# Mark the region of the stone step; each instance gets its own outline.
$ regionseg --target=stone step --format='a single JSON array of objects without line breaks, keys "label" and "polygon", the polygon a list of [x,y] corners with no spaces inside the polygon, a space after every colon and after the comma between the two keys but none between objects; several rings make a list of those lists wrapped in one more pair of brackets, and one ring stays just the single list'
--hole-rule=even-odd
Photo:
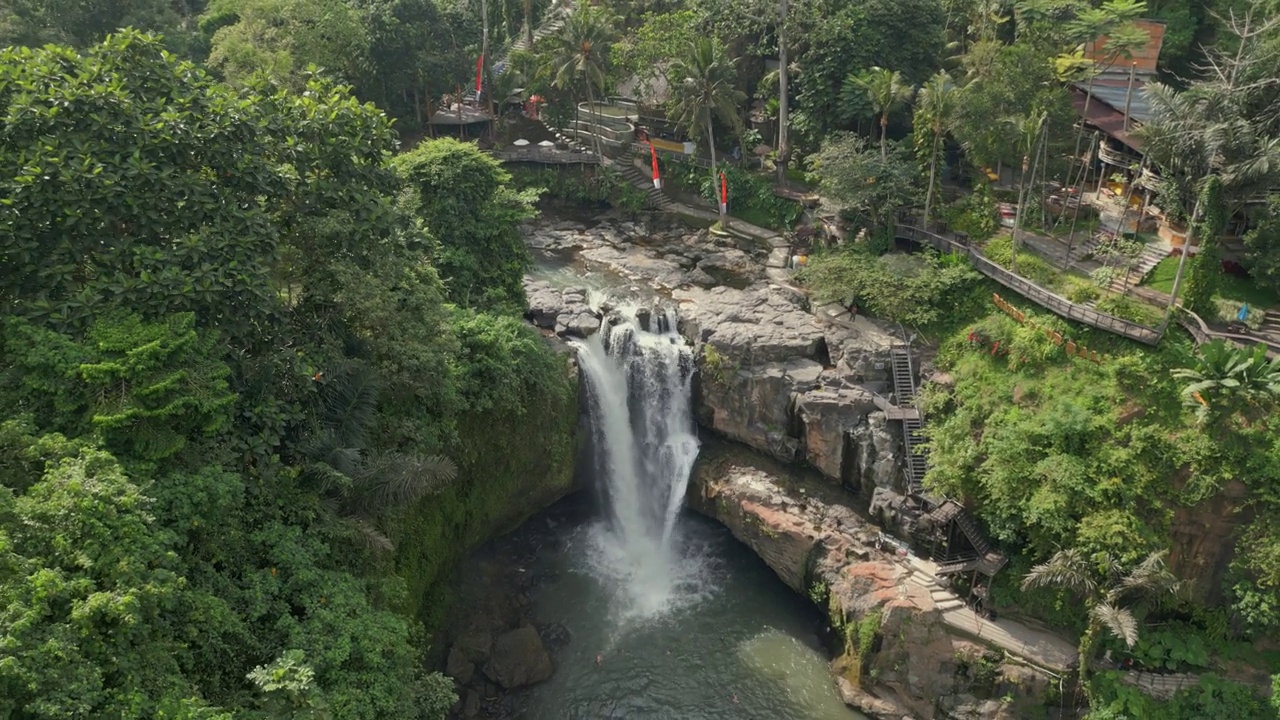
[{"label": "stone step", "polygon": [[938,603],[936,603],[937,609],[943,612],[947,612],[959,609],[964,608],[965,604],[961,600],[954,598]]}]

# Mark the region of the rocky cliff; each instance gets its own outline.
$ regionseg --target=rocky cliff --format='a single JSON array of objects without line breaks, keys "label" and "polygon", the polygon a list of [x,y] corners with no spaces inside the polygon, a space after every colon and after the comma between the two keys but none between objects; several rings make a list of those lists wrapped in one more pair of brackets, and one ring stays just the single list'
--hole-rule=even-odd
[{"label": "rocky cliff", "polygon": [[832,664],[843,696],[849,704],[879,718],[1020,718],[1053,715],[1044,705],[1058,685],[1050,675],[965,638],[948,625],[926,581],[904,557],[878,542],[879,530],[847,507],[843,493],[820,478],[726,444],[712,442],[706,446],[690,486],[689,505],[727,526],[737,538],[759,555],[789,586],[825,606],[839,638],[839,655]]},{"label": "rocky cliff", "polygon": [[[849,507],[859,498],[879,508],[903,501],[901,427],[887,421],[881,407],[893,401],[888,348],[898,340],[892,329],[865,318],[837,317],[812,311],[802,291],[764,278],[766,249],[743,240],[692,231],[656,216],[647,222],[606,221],[592,227],[567,221],[529,229],[534,252],[574,253],[581,272],[608,277],[615,287],[642,285],[678,304],[682,334],[696,347],[700,371],[695,405],[701,426],[736,444],[709,441],[690,485],[691,507],[723,523],[796,591],[824,606],[843,639],[834,666],[846,701],[873,716],[887,718],[1022,718],[1041,706],[1050,686],[1050,676],[964,638],[936,604],[941,596],[959,604],[898,555],[880,550],[879,530]],[[528,279],[529,321],[558,336],[586,336],[598,330],[604,315],[585,286]]]},{"label": "rocky cliff", "polygon": [[[763,270],[767,249],[750,241],[691,230],[657,216],[646,222],[603,222],[592,227],[567,221],[529,229],[529,243],[536,252],[575,253],[587,271],[610,274],[617,285],[642,284],[678,303],[682,332],[697,348],[701,372],[697,402],[699,421],[708,429],[784,461],[808,464],[830,480],[870,497],[877,488],[900,492],[901,429],[888,424],[876,403],[890,401],[889,348],[896,338],[891,331],[866,318],[836,319],[811,313],[805,295],[793,288],[765,280]],[[590,305],[587,288],[530,279],[526,283],[530,321],[555,334],[586,336],[600,328],[601,308]]]}]

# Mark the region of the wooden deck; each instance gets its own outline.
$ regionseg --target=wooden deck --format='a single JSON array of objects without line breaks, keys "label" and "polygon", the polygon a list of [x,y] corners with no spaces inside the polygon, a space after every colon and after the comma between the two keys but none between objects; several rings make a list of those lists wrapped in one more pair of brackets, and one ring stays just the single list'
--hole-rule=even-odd
[{"label": "wooden deck", "polygon": [[564,151],[553,148],[535,147],[537,148],[513,148],[491,151],[493,157],[503,163],[531,163],[549,165],[573,165],[600,164],[600,158],[594,152],[586,152]]}]

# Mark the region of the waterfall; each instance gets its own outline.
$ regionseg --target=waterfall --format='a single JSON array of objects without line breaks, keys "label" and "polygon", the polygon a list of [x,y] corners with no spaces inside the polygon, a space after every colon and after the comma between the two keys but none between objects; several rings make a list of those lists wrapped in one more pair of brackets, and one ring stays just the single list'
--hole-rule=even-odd
[{"label": "waterfall", "polygon": [[654,313],[632,308],[613,311],[599,331],[585,341],[573,341],[586,382],[597,477],[610,517],[599,538],[602,554],[598,565],[619,582],[630,605],[626,612],[647,616],[668,609],[687,569],[675,546],[676,522],[699,447],[691,407],[692,353],[676,330],[677,317],[673,309]]}]

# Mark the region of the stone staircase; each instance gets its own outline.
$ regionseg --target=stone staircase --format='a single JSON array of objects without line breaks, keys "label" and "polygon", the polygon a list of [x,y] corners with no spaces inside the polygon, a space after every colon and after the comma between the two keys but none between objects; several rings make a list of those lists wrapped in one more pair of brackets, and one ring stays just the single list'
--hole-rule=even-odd
[{"label": "stone staircase", "polygon": [[[1146,275],[1161,261],[1168,256],[1168,249],[1159,241],[1147,243],[1129,275],[1127,284],[1124,274],[1120,274],[1107,285],[1107,289],[1113,292],[1122,294],[1139,284]],[[1091,256],[1098,251],[1100,247],[1109,241],[1109,236],[1101,233],[1094,235],[1083,247],[1080,257]]]},{"label": "stone staircase", "polygon": [[1280,340],[1280,311],[1274,310],[1266,310],[1259,328],[1258,333],[1272,340]]},{"label": "stone staircase", "polygon": [[[572,3],[564,2],[549,11],[532,35],[534,44],[561,29],[572,11]],[[500,74],[506,67],[509,60],[510,53],[529,49],[530,45],[523,26],[519,35],[504,55],[493,63],[493,73]],[[477,103],[479,99],[476,91],[473,87],[465,95],[466,102]]]},{"label": "stone staircase", "polygon": [[634,162],[619,162],[621,175],[638,189],[646,193],[646,206],[658,210],[666,211],[673,210],[675,205],[662,191],[654,187],[651,176],[642,171]]}]

